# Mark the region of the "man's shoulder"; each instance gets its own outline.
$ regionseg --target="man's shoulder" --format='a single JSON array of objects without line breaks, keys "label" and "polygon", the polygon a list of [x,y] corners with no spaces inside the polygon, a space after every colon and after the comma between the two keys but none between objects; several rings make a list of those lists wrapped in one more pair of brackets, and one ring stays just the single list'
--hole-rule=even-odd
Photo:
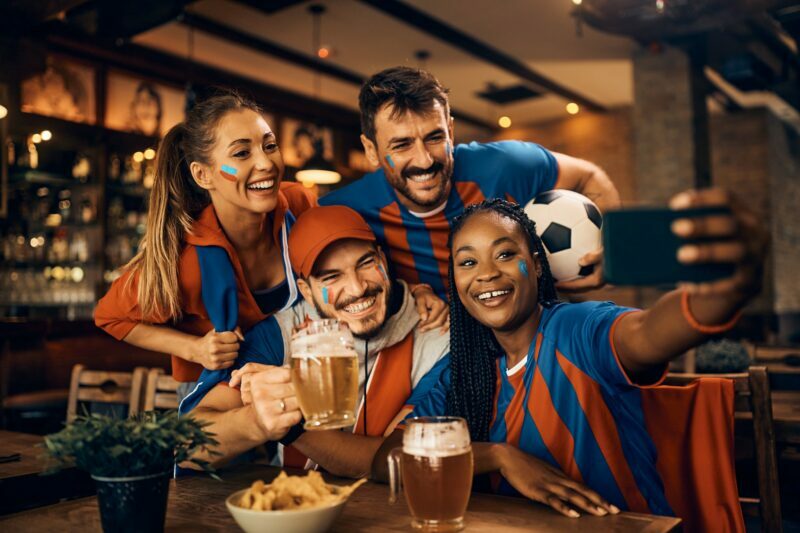
[{"label": "man's shoulder", "polygon": [[371,172],[356,180],[327,194],[319,199],[319,205],[344,205],[350,207],[359,212],[380,209],[395,201],[388,192],[389,188],[385,184],[386,177],[381,168]]},{"label": "man's shoulder", "polygon": [[437,360],[450,352],[450,337],[449,332],[441,332],[439,328],[422,332],[418,324],[413,330],[414,340],[414,350],[415,354],[421,354],[422,356],[431,357]]}]

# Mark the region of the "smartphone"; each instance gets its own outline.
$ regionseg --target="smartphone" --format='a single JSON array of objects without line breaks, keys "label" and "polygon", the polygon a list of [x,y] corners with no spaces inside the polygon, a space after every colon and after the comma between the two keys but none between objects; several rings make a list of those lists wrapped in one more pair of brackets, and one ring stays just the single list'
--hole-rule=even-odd
[{"label": "smartphone", "polygon": [[729,208],[697,208],[677,211],[666,208],[641,208],[610,211],[603,215],[602,234],[604,253],[604,275],[607,282],[616,285],[666,285],[681,282],[706,282],[732,276],[735,268],[734,263],[707,263],[695,265],[687,265],[677,262],[677,249],[686,244],[707,242],[711,239],[683,239],[674,234],[671,229],[672,222],[677,219],[730,213]]}]

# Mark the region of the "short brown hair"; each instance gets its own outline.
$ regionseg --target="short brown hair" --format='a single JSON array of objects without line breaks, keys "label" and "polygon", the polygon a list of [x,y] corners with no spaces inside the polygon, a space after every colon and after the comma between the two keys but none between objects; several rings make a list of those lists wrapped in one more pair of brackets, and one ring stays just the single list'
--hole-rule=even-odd
[{"label": "short brown hair", "polygon": [[375,124],[375,117],[381,107],[388,103],[393,106],[392,117],[398,117],[409,111],[419,114],[426,113],[432,110],[435,101],[440,103],[449,115],[448,89],[444,88],[434,76],[425,70],[402,66],[398,66],[386,69],[374,75],[364,83],[359,94],[359,102],[362,133],[368,138],[374,142],[376,137]]}]

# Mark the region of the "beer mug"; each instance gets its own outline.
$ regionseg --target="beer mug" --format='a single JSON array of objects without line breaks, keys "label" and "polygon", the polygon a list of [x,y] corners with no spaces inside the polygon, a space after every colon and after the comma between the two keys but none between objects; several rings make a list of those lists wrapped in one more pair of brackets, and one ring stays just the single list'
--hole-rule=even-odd
[{"label": "beer mug", "polygon": [[390,503],[395,503],[401,481],[405,496],[412,518],[412,528],[425,531],[458,531],[464,527],[464,517],[470,496],[473,476],[473,458],[468,427],[464,419],[456,417],[419,417],[408,420],[403,438],[403,447],[393,450],[388,456],[390,484]]},{"label": "beer mug", "polygon": [[355,422],[355,408],[358,392],[358,361],[354,346],[354,341],[347,325],[336,320],[327,319],[309,322],[293,334],[290,344],[291,360],[291,377],[300,408],[306,421],[304,427],[308,430],[326,430],[352,426]]}]

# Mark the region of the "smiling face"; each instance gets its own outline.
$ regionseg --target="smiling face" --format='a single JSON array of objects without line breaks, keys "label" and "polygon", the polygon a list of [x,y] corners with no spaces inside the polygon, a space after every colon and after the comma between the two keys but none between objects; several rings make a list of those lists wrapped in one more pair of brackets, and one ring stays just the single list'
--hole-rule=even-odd
[{"label": "smiling face", "polygon": [[284,164],[273,132],[262,116],[253,110],[244,108],[226,113],[219,122],[215,130],[215,143],[210,153],[210,164],[206,165],[195,161],[189,165],[196,184],[209,191],[216,210],[243,209],[250,212],[260,214],[271,212],[277,206],[279,185],[284,173]]},{"label": "smiling face", "polygon": [[517,328],[534,314],[538,305],[538,292],[537,277],[542,273],[539,264],[531,252],[526,234],[515,221],[493,212],[479,212],[467,220],[453,239],[453,273],[458,295],[469,314],[482,324],[496,331],[509,331]]},{"label": "smiling face", "polygon": [[306,279],[299,280],[298,285],[305,299],[313,303],[322,318],[333,318],[346,323],[356,337],[369,338],[375,335],[383,326],[387,318],[391,288],[391,284],[386,273],[386,263],[384,255],[373,242],[354,239],[342,239],[331,244],[317,257],[312,274]]},{"label": "smiling face", "polygon": [[429,113],[419,114],[410,111],[394,117],[392,104],[384,105],[375,116],[375,143],[362,134],[362,141],[368,158],[372,164],[383,168],[387,180],[400,196],[401,202],[412,211],[425,212],[433,209],[445,202],[450,192],[453,169],[453,123],[446,108],[435,100]]}]

